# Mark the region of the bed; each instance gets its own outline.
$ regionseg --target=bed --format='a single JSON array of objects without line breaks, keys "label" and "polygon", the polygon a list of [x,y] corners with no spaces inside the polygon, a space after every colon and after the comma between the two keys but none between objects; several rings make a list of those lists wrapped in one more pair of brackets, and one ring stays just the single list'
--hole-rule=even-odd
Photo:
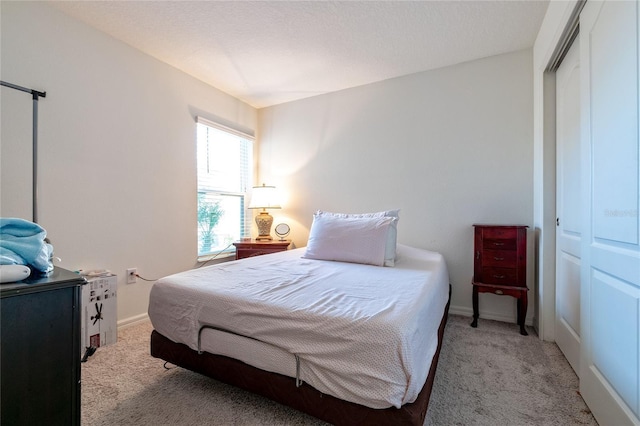
[{"label": "bed", "polygon": [[450,291],[448,272],[443,257],[437,253],[398,244],[395,266],[389,267],[305,258],[305,249],[297,249],[210,266],[165,277],[154,284],[150,294],[149,315],[154,327],[151,338],[151,355],[261,395],[334,424],[408,424],[421,425],[424,421],[435,373],[448,311]]}]

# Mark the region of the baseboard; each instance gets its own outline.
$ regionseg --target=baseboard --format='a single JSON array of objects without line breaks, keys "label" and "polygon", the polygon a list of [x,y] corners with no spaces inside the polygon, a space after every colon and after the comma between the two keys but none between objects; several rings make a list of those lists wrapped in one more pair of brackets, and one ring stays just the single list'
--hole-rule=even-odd
[{"label": "baseboard", "polygon": [[[487,312],[480,310],[480,320],[485,319],[493,320],[510,323],[516,323],[516,319],[510,315],[506,315],[493,312]],[[473,309],[468,307],[456,306],[451,305],[449,309],[449,313],[456,315],[466,316],[470,318],[473,316]],[[529,326],[533,326],[533,319],[528,317],[525,321],[525,325]]]},{"label": "baseboard", "polygon": [[149,317],[147,313],[143,313],[145,314],[142,314],[131,317],[121,320],[120,319],[117,323],[117,328],[118,330],[122,329],[139,324],[143,322],[149,321]]}]

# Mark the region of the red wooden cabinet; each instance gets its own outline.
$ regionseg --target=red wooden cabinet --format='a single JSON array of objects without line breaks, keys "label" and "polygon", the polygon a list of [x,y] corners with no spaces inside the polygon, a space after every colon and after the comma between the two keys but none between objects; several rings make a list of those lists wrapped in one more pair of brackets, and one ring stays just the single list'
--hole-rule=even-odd
[{"label": "red wooden cabinet", "polygon": [[242,241],[234,242],[233,244],[236,248],[236,259],[240,259],[267,254],[283,251],[286,251],[291,242],[290,240],[282,240],[284,241],[277,240],[261,241],[251,240],[249,241]]},{"label": "red wooden cabinet", "polygon": [[485,292],[501,295],[508,295],[518,299],[517,309],[518,315],[517,321],[522,335],[527,335],[524,325],[527,309],[526,262],[526,234],[527,226],[519,225],[486,225],[474,224],[474,275],[472,280],[473,290],[473,318],[472,327],[477,327],[478,317],[478,294]]}]

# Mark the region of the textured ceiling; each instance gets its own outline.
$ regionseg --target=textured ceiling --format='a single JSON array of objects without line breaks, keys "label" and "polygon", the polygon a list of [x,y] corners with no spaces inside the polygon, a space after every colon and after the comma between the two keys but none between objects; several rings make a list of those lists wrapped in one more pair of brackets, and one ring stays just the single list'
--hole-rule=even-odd
[{"label": "textured ceiling", "polygon": [[54,7],[142,51],[258,108],[370,83],[409,74],[532,47],[548,5],[548,1],[505,1],[186,1],[50,1]]}]

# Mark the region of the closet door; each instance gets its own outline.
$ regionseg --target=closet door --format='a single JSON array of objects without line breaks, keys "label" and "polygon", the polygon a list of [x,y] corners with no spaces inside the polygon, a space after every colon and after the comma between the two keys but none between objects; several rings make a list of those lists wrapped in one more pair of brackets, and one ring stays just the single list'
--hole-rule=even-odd
[{"label": "closet door", "polygon": [[581,71],[581,134],[583,223],[581,273],[581,338],[580,392],[601,425],[614,425],[640,424],[640,245],[639,194],[640,182],[639,151],[639,59],[638,55],[640,11],[638,1],[611,1],[599,2],[590,0],[582,11],[580,19]]},{"label": "closet door", "polygon": [[557,175],[556,201],[557,211],[556,249],[556,324],[555,328],[556,342],[575,371],[579,376],[580,344],[580,283],[581,217],[580,194],[581,187],[580,178],[580,80],[579,39],[576,39],[556,72],[556,153]]}]

